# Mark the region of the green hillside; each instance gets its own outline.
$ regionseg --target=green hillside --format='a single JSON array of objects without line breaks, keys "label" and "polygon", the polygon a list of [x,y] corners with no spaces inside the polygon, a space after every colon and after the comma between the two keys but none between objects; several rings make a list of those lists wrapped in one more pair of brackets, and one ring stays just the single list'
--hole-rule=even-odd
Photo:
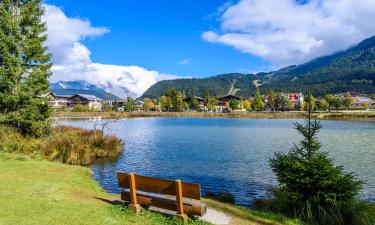
[{"label": "green hillside", "polygon": [[246,97],[250,96],[253,92],[255,88],[255,83],[260,85],[261,90],[264,91],[269,88],[278,91],[304,92],[305,93],[310,92],[316,95],[323,95],[327,93],[336,93],[348,91],[366,93],[375,93],[375,36],[374,36],[345,51],[339,52],[332,55],[318,58],[304,64],[296,66],[291,66],[275,71],[267,73],[249,74],[226,74],[200,79],[183,79],[164,81],[159,82],[154,85],[145,92],[142,97],[159,97],[169,88],[175,88],[180,91],[184,92],[188,95],[192,95],[203,96],[206,90],[212,95],[216,95],[220,96],[235,92],[238,95]]},{"label": "green hillside", "polygon": [[199,79],[194,78],[192,79],[187,79],[167,80],[161,81],[154,85],[145,92],[142,97],[149,97],[153,98],[158,97],[164,94],[167,89],[171,88],[175,88],[180,91],[188,95],[204,96],[205,92],[208,91],[209,95],[214,96],[221,96],[229,94],[235,94],[243,96],[250,96],[256,87],[253,84],[254,81],[260,79],[261,77],[254,75],[248,75],[242,74],[235,73],[231,74],[216,75],[218,76]]}]

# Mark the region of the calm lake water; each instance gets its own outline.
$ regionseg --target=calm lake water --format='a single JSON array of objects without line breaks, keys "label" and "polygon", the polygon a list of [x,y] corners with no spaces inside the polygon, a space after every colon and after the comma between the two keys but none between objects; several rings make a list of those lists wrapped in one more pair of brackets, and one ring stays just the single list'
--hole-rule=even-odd
[{"label": "calm lake water", "polygon": [[[268,164],[268,160],[277,151],[286,151],[302,138],[293,128],[293,122],[303,122],[298,119],[227,119],[173,118],[137,118],[133,119],[124,119],[110,125],[106,133],[115,134],[125,142],[125,150],[117,162],[98,163],[92,166],[93,175],[103,188],[111,192],[118,193],[116,171],[134,172],[144,175],[174,179],[178,178],[186,181],[201,183],[203,195],[207,192],[229,192],[235,196],[237,204],[249,206],[252,200],[266,196],[270,186],[276,184],[275,178]],[[358,177],[366,182],[361,197],[375,201],[375,121],[339,121],[325,120],[321,122],[323,126],[319,136],[323,146],[322,150],[327,151],[338,165],[343,165],[347,171],[355,173]],[[58,123],[88,128],[92,128],[95,122],[91,120],[63,120]]]}]

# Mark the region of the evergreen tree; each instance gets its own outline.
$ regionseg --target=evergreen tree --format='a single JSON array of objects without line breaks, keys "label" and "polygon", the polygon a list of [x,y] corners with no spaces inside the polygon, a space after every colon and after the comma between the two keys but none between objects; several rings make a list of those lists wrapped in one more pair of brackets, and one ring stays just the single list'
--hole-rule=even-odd
[{"label": "evergreen tree", "polygon": [[275,94],[272,89],[270,89],[266,92],[268,92],[267,95],[268,96],[267,99],[267,107],[270,111],[274,111],[275,109]]},{"label": "evergreen tree", "polygon": [[261,95],[258,87],[257,87],[255,92],[254,94],[254,98],[252,106],[253,106],[253,110],[258,111],[259,111],[263,110],[264,106],[264,103],[261,97]]},{"label": "evergreen tree", "polygon": [[[316,106],[316,102],[314,96],[313,96],[310,94],[308,94],[305,98],[304,100],[305,104],[304,103],[305,107],[311,107],[311,110],[314,111]],[[309,110],[308,108],[307,110]]]},{"label": "evergreen tree", "polygon": [[354,218],[348,208],[352,207],[356,197],[361,187],[361,182],[357,181],[352,174],[344,172],[343,167],[334,165],[333,160],[329,158],[327,153],[320,151],[321,145],[316,135],[321,128],[321,124],[317,121],[311,119],[312,108],[311,105],[307,107],[308,111],[307,119],[305,124],[295,123],[296,128],[299,132],[304,137],[299,146],[295,145],[288,153],[276,153],[274,158],[270,160],[270,164],[273,171],[276,174],[279,185],[274,191],[274,198],[272,206],[275,210],[280,211],[294,217],[300,218],[314,224],[335,224],[339,225],[348,224],[356,224],[352,221],[348,221]]},{"label": "evergreen tree", "polygon": [[325,111],[329,108],[329,106],[328,102],[324,99],[323,98],[320,102],[320,104],[319,109]]},{"label": "evergreen tree", "polygon": [[39,136],[48,131],[50,111],[45,99],[39,97],[48,92],[49,85],[48,78],[51,74],[50,69],[52,65],[50,62],[50,55],[46,53],[47,49],[43,45],[47,38],[45,34],[46,30],[45,23],[41,22],[44,11],[40,0],[4,0],[0,2],[0,112],[3,115],[0,122],[15,126],[24,134]]},{"label": "evergreen tree", "polygon": [[135,109],[135,101],[132,97],[128,96],[127,99],[125,110],[129,112],[134,111]]},{"label": "evergreen tree", "polygon": [[343,104],[348,111],[350,109],[352,104],[354,101],[353,97],[348,96],[343,99]]},{"label": "evergreen tree", "polygon": [[333,102],[333,105],[335,108],[337,112],[339,109],[343,104],[343,98],[341,97],[336,97]]},{"label": "evergreen tree", "polygon": [[239,108],[240,102],[237,100],[231,100],[229,104],[231,109],[233,110],[237,110]]}]

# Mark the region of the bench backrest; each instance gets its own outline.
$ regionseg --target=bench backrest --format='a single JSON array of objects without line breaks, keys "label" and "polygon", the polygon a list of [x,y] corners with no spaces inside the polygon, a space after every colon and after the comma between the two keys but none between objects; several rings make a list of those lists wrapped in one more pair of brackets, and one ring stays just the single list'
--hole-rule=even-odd
[{"label": "bench backrest", "polygon": [[[161,179],[157,178],[138,175],[134,174],[136,190],[140,191],[156,193],[176,196],[176,187],[175,182],[177,182],[173,180]],[[198,184],[185,182],[181,182],[182,188],[182,197],[187,198],[199,200],[201,199],[201,194],[200,185]],[[123,188],[130,188],[130,183],[129,181],[130,177],[130,173],[126,173],[118,172],[117,174],[119,186]]]}]

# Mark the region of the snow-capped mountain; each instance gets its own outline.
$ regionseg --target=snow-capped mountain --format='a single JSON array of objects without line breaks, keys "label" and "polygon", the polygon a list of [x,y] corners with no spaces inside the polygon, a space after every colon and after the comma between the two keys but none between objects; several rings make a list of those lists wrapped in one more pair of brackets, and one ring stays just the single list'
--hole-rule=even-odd
[{"label": "snow-capped mountain", "polygon": [[50,83],[50,90],[55,93],[60,95],[64,95],[85,94],[91,94],[103,99],[116,99],[120,98],[118,96],[106,91],[105,89],[96,85],[90,83],[86,81],[71,81],[63,82],[65,81],[60,81],[56,83]]}]

